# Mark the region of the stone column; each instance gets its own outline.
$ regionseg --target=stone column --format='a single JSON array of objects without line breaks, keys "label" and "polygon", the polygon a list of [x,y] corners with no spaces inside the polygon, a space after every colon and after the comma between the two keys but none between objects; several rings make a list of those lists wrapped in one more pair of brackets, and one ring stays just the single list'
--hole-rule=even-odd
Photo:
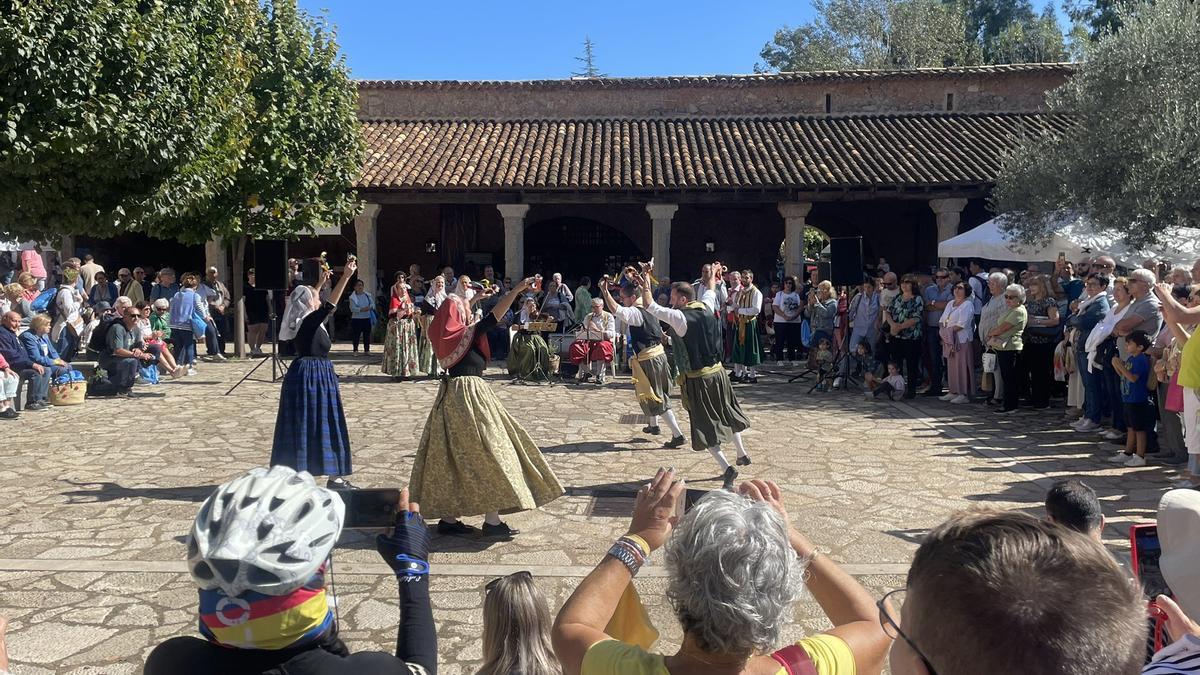
[{"label": "stone column", "polygon": [[59,258],[60,262],[64,262],[69,258],[75,256],[75,247],[76,237],[73,235],[64,235],[62,239],[59,250]]},{"label": "stone column", "polygon": [[207,274],[207,268],[212,267],[216,267],[218,271],[218,278],[228,286],[232,283],[229,270],[228,261],[224,241],[222,237],[216,236],[205,243],[205,268],[202,278]]},{"label": "stone column", "polygon": [[785,262],[784,273],[786,277],[795,277],[803,282],[805,278],[804,261],[804,233],[806,225],[806,218],[812,207],[812,202],[780,202],[777,207],[779,212],[785,221],[784,258]]},{"label": "stone column", "polygon": [[[929,201],[929,205],[936,215],[937,229],[937,240],[939,244],[957,235],[961,214],[968,201],[964,198],[949,198],[945,199],[934,199]],[[939,257],[939,265],[946,266],[949,262],[949,258]]]},{"label": "stone column", "polygon": [[670,246],[672,220],[679,206],[675,204],[647,204],[646,209],[651,219],[652,227],[652,249],[651,253],[655,264],[655,277],[660,278],[664,276],[672,278],[671,271]]},{"label": "stone column", "polygon": [[360,213],[355,216],[354,222],[356,234],[356,254],[358,265],[357,278],[363,281],[365,292],[373,298],[377,291],[377,218],[382,206],[374,203],[366,203]]},{"label": "stone column", "polygon": [[504,224],[505,250],[505,261],[504,276],[510,277],[515,284],[525,277],[523,268],[525,251],[524,246],[524,238],[525,218],[530,207],[530,204],[497,204],[497,208],[502,216]]}]

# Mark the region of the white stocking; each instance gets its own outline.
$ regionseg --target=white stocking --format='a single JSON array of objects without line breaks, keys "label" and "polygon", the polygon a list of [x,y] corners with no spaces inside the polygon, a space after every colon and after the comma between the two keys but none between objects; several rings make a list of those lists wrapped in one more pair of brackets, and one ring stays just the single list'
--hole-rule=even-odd
[{"label": "white stocking", "polygon": [[734,443],[738,457],[748,457],[744,444],[741,432],[734,432]]},{"label": "white stocking", "polygon": [[659,426],[658,416],[652,415],[649,418],[649,426],[654,427]]},{"label": "white stocking", "polygon": [[499,525],[501,522],[498,512],[487,512],[485,516],[484,522],[490,525]]},{"label": "white stocking", "polygon": [[669,409],[664,412],[662,416],[670,428],[673,434],[673,438],[683,437],[683,435],[676,418],[672,410]]},{"label": "white stocking", "polygon": [[727,470],[730,466],[730,465],[719,444],[709,448],[710,453],[718,463],[722,471]]}]

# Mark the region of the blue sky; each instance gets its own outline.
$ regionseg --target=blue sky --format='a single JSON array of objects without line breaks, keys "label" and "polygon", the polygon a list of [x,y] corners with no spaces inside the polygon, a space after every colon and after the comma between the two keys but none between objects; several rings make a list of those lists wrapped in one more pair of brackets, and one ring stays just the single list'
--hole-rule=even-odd
[{"label": "blue sky", "polygon": [[574,68],[586,34],[596,45],[596,61],[603,72],[611,76],[727,74],[752,72],[760,50],[780,26],[801,24],[813,16],[807,0],[755,0],[746,4],[728,0],[612,0],[585,3],[520,0],[415,2],[405,0],[299,0],[313,14],[324,8],[335,27],[354,77],[366,79],[528,79],[568,77]]}]

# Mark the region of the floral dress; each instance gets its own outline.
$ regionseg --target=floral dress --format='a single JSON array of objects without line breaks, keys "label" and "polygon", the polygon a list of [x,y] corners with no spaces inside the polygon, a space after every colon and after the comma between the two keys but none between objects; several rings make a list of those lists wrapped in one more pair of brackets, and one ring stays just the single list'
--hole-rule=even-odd
[{"label": "floral dress", "polygon": [[396,378],[411,377],[418,373],[419,352],[415,322],[413,316],[414,306],[406,289],[393,288],[389,308],[389,320],[387,330],[382,368],[383,372]]}]

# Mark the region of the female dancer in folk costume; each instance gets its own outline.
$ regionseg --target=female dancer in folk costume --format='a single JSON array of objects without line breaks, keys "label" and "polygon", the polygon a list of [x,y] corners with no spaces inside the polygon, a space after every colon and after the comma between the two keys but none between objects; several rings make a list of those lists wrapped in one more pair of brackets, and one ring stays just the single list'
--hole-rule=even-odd
[{"label": "female dancer in folk costume", "polygon": [[457,519],[461,516],[484,514],[483,536],[508,538],[518,533],[500,520],[498,515],[536,508],[559,497],[564,490],[529,435],[501,404],[482,377],[490,355],[486,335],[534,279],[525,279],[501,298],[492,311],[477,321],[474,317],[474,304],[493,291],[473,293],[469,278],[464,276],[435,316],[429,331],[439,364],[447,370],[422,436],[409,483],[415,501],[421,501],[423,515],[440,518],[438,532],[444,534],[469,534],[476,530]]},{"label": "female dancer in folk costume", "polygon": [[429,336],[429,326],[437,311],[445,301],[447,296],[445,278],[438,274],[431,281],[427,292],[417,304],[419,315],[418,320],[420,328],[419,343],[419,370],[432,377],[436,377],[440,370],[433,355],[433,348]]},{"label": "female dancer in folk costume", "polygon": [[[356,261],[348,260],[342,276],[326,301],[318,304],[316,293],[311,296],[312,309],[301,321],[293,340],[296,355],[283,380],[272,449],[270,466],[281,465],[316,476],[325,475],[330,477],[327,486],[331,489],[350,489],[354,487],[344,477],[352,473],[349,437],[337,380],[332,363],[328,357],[331,346],[330,337],[323,323],[334,311],[357,267]],[[324,266],[318,286],[329,278],[331,271]]]},{"label": "female dancer in folk costume", "polygon": [[391,288],[389,307],[389,320],[386,337],[382,371],[397,380],[413,376],[418,372],[418,364],[419,354],[414,316],[416,308],[410,296],[404,272],[396,272],[395,282]]}]

